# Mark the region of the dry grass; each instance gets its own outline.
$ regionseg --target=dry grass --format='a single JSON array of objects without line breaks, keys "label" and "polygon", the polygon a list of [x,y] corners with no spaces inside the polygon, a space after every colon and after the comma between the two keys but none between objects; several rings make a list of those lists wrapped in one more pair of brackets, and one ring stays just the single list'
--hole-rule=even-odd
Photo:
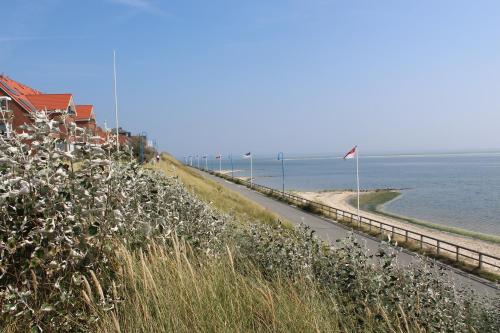
[{"label": "dry grass", "polygon": [[151,254],[133,253],[122,247],[117,256],[123,258],[118,279],[127,297],[122,303],[118,304],[117,311],[107,312],[98,324],[97,330],[101,332],[353,332],[357,331],[370,332],[388,332],[395,328],[399,332],[408,332],[419,331],[415,323],[410,323],[409,329],[405,313],[390,315],[381,308],[374,306],[369,307],[362,304],[341,305],[342,301],[322,292],[307,279],[293,281],[283,278],[279,278],[269,281],[263,278],[259,271],[248,262],[233,259],[233,252],[228,249],[224,258],[208,260],[198,260],[185,245],[178,243],[173,253],[167,253],[160,247],[152,246]]}]

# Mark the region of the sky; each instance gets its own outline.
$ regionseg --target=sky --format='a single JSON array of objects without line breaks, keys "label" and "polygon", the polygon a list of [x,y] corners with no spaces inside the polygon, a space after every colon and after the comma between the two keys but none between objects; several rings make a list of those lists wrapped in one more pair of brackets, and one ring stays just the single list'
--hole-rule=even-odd
[{"label": "sky", "polygon": [[388,153],[500,151],[500,1],[422,0],[344,0],[251,0],[172,1],[148,0],[22,0],[10,1],[0,0],[2,23],[0,31],[0,72],[46,93],[73,93],[76,104],[93,104],[99,123],[114,126],[113,67],[113,49],[117,52],[118,97],[120,125],[134,133],[144,132],[164,150],[177,155],[231,153],[273,154],[280,151],[290,154],[329,154],[345,152],[356,144],[365,153]]}]

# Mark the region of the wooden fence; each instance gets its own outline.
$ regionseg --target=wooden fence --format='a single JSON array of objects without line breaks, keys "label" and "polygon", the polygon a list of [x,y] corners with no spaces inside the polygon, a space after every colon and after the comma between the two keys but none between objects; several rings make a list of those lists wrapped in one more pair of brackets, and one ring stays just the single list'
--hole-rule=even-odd
[{"label": "wooden fence", "polygon": [[432,237],[387,223],[375,220],[362,216],[359,217],[355,214],[320,203],[303,198],[299,196],[237,178],[232,177],[218,172],[203,170],[214,175],[248,187],[268,195],[285,202],[295,205],[313,212],[333,219],[337,221],[346,222],[361,229],[367,229],[371,232],[377,232],[381,234],[391,235],[391,239],[398,237],[406,243],[414,242],[417,248],[428,253],[447,258],[455,262],[462,262],[477,266],[480,269],[484,269],[491,270],[496,272],[500,272],[500,258],[492,255],[469,248],[454,244],[444,240]]}]

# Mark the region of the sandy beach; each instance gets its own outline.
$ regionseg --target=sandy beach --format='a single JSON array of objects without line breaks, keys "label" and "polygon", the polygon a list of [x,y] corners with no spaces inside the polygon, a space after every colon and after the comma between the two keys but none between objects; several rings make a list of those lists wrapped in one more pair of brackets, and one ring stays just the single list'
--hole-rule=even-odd
[{"label": "sandy beach", "polygon": [[[225,175],[229,175],[233,172],[234,173],[241,172],[241,170],[230,170],[230,169],[228,170],[224,169],[220,171],[221,174]],[[218,170],[216,171],[219,172]]]},{"label": "sandy beach", "polygon": [[[485,241],[454,234],[414,224],[400,219],[394,218],[371,212],[362,211],[361,215],[374,220],[389,224],[415,232],[465,247],[493,255],[500,258],[500,244],[496,244]],[[356,194],[351,191],[330,191],[326,192],[294,192],[298,195],[306,199],[318,202],[352,213],[356,214],[356,209],[349,204],[349,200]]]}]

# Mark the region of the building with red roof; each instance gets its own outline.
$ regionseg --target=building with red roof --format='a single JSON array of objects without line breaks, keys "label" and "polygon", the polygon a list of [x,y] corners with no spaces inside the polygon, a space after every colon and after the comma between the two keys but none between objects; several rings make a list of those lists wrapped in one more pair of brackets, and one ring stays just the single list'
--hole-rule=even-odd
[{"label": "building with red roof", "polygon": [[[100,141],[91,143],[103,143],[107,140],[109,133],[97,126],[93,105],[75,105],[72,94],[68,93],[58,94],[47,94],[16,81],[5,75],[0,75],[0,102],[1,110],[6,112],[0,112],[0,134],[7,135],[13,131],[22,132],[21,125],[32,123],[32,113],[39,111],[46,111],[51,119],[59,121],[60,134],[59,138],[63,140],[67,150],[71,150],[76,141]],[[119,128],[119,141],[121,145],[127,144],[131,133]],[[81,136],[77,139],[77,132],[74,131],[75,124],[78,127],[88,129],[85,135]]]},{"label": "building with red roof", "polygon": [[76,105],[76,116],[75,121],[78,127],[86,128],[92,130],[90,131],[95,132],[96,126],[96,121],[93,109],[93,105]]},{"label": "building with red roof", "polygon": [[74,105],[72,94],[67,93],[63,94],[45,94],[37,90],[16,81],[4,75],[0,75],[0,96],[7,96],[11,98],[14,104],[29,114],[35,111],[47,111],[50,113],[58,113],[67,112],[70,114],[75,114],[75,103]]},{"label": "building with red roof", "polygon": [[75,103],[74,105],[72,94],[67,93],[65,94],[41,94],[33,94],[25,95],[26,99],[34,106],[36,110],[40,111],[57,112],[67,112],[70,114],[75,114]]},{"label": "building with red roof", "polygon": [[37,110],[26,97],[27,94],[37,94],[41,92],[15,81],[4,75],[0,75],[0,97],[6,97],[11,100],[3,99],[0,107],[7,112],[2,112],[2,119],[0,119],[0,125],[2,132],[7,135],[13,130],[17,129],[22,125],[26,123],[30,123],[31,121],[29,114]]},{"label": "building with red roof", "polygon": [[76,121],[84,121],[95,120],[95,119],[93,111],[93,105],[76,105],[76,109],[77,113]]},{"label": "building with red roof", "polygon": [[96,143],[101,143],[101,144],[107,141],[108,139],[108,132],[102,129],[101,127],[97,126],[95,132],[95,136],[99,138]]},{"label": "building with red roof", "polygon": [[[8,136],[11,131],[21,132],[21,125],[32,123],[32,114],[37,111],[46,111],[51,119],[59,121],[60,134],[59,137],[66,142],[68,149],[72,149],[72,145],[74,133],[71,133],[76,113],[76,109],[73,100],[72,94],[45,94],[40,91],[14,80],[4,75],[0,75],[0,99],[2,96],[2,110],[8,110],[2,113],[4,119],[0,119],[0,129],[5,129],[4,133]],[[62,118],[63,113],[68,116]]]}]

